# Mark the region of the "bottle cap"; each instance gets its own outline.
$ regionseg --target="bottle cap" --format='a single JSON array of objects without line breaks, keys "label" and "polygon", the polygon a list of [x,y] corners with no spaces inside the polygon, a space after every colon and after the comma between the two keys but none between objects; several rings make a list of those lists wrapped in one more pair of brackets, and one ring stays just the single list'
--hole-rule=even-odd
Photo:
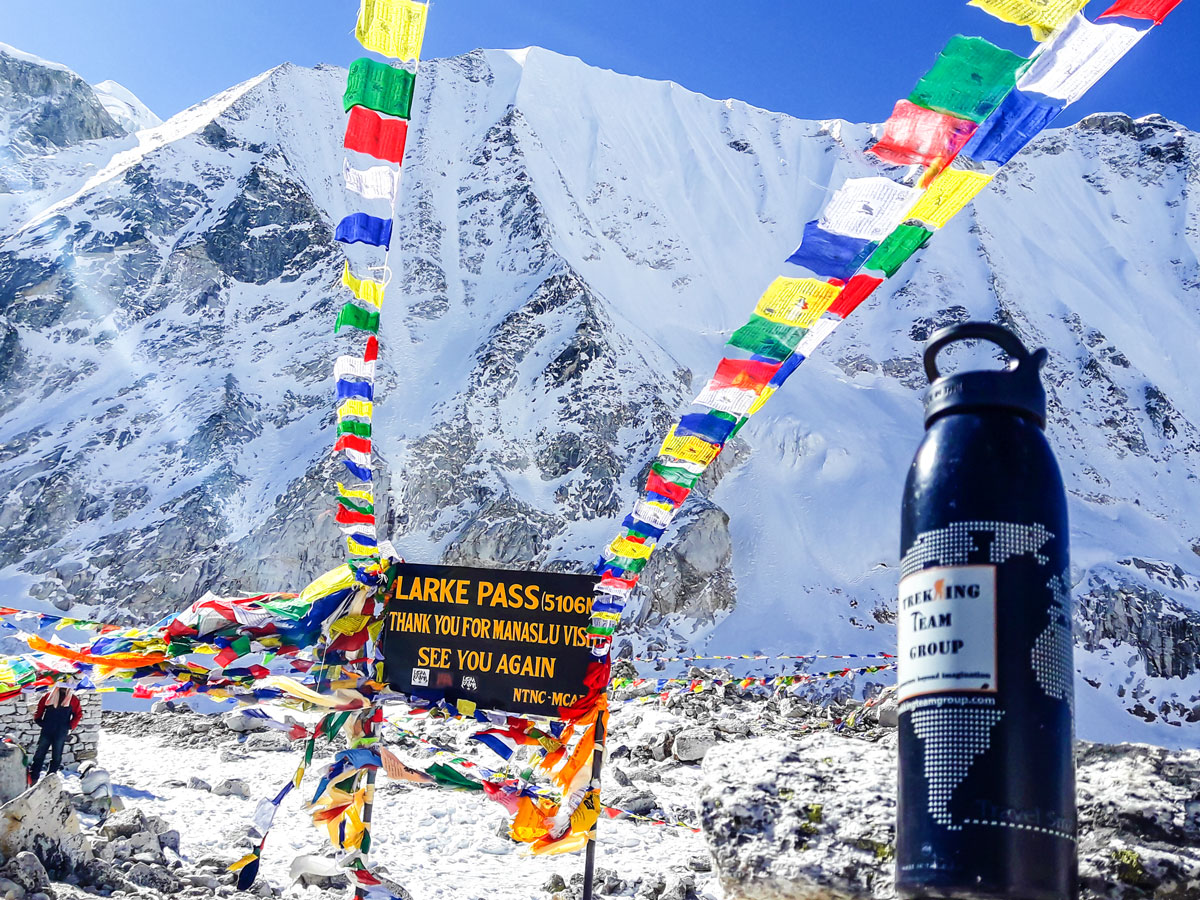
[{"label": "bottle cap", "polygon": [[[991,408],[1003,408],[1032,419],[1041,428],[1045,428],[1046,400],[1039,372],[1049,357],[1044,347],[1030,353],[1016,336],[1004,327],[992,323],[968,322],[941,329],[931,336],[924,350],[924,366],[930,385],[924,397],[926,429],[938,418],[946,414]],[[1012,358],[1004,369],[968,371],[942,376],[937,367],[936,360],[938,353],[949,344],[964,340],[984,340],[996,344]]]}]

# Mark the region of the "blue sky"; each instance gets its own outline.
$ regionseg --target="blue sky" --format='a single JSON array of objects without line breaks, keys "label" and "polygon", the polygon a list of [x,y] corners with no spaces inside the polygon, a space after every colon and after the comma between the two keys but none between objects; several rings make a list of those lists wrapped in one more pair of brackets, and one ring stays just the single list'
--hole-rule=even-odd
[{"label": "blue sky", "polygon": [[[433,0],[424,56],[454,55],[479,47],[508,48],[540,45],[624,73],[674,81],[715,98],[733,97],[800,117],[882,121],[928,67],[947,38],[956,33],[978,34],[1017,52],[1028,53],[1033,46],[1028,30],[1003,23],[957,0],[609,0]],[[0,41],[68,65],[92,82],[112,78],[127,86],[163,118],[281,62],[347,64],[362,53],[352,35],[358,0],[112,0],[45,0],[39,3],[6,0]],[[1200,95],[1193,87],[1200,73],[1200,0],[1186,0],[1066,116],[1074,120],[1096,110],[1119,110],[1135,115],[1157,112],[1200,130]],[[1086,10],[1092,18],[1107,7],[1107,0],[1096,0]]]}]

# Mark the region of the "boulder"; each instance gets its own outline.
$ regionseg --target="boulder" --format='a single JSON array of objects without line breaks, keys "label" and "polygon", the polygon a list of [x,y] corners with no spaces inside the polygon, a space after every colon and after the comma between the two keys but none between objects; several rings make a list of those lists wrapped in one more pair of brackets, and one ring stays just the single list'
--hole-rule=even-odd
[{"label": "boulder", "polygon": [[699,762],[718,742],[717,734],[712,728],[706,727],[684,729],[675,736],[672,748],[672,754],[675,759],[681,762]]},{"label": "boulder", "polygon": [[248,736],[243,746],[246,750],[255,751],[288,751],[292,750],[292,745],[286,734],[278,731],[271,731],[263,733],[255,733]]},{"label": "boulder", "polygon": [[[727,900],[848,900],[854,898],[894,899],[896,743],[891,733],[877,743],[822,731],[793,742],[769,737],[719,745],[704,758],[701,800],[702,825]],[[1200,893],[1200,802],[1196,801],[1196,785],[1200,784],[1200,750],[1175,751],[1143,745],[1076,744],[1081,900],[1127,900],[1154,897],[1194,900]]]},{"label": "boulder", "polygon": [[245,780],[237,778],[229,778],[223,780],[212,788],[212,794],[219,796],[233,796],[245,799],[250,799],[251,793],[249,785]]},{"label": "boulder", "polygon": [[24,762],[21,750],[15,743],[0,742],[0,803],[5,803],[23,793],[28,787],[27,771]]},{"label": "boulder", "polygon": [[248,715],[246,711],[238,709],[222,714],[221,719],[226,728],[237,733],[256,733],[268,730],[268,726],[264,724],[262,719]]},{"label": "boulder", "polygon": [[12,859],[23,851],[32,851],[47,869],[52,873],[71,872],[93,860],[90,842],[82,832],[79,821],[62,786],[61,778],[55,773],[46,776],[29,790],[0,807],[0,853],[6,859]]},{"label": "boulder", "polygon": [[209,792],[213,790],[210,784],[196,776],[191,776],[187,781],[186,786],[191,789]]}]

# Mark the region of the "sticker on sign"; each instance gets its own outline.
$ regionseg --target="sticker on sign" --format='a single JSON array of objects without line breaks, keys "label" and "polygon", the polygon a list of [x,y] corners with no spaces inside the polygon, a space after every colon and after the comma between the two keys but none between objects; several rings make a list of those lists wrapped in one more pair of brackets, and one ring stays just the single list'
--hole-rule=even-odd
[{"label": "sticker on sign", "polygon": [[991,564],[929,568],[906,577],[900,581],[898,612],[898,678],[897,695],[899,701],[926,694],[944,692],[995,693],[997,688],[996,601],[996,567]]}]

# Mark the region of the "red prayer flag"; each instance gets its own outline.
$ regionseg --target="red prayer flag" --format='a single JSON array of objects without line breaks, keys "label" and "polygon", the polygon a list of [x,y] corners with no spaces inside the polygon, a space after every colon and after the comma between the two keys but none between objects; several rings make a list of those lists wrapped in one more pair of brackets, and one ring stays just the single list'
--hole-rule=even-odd
[{"label": "red prayer flag", "polygon": [[1101,18],[1122,16],[1131,18],[1151,20],[1160,25],[1167,16],[1182,0],[1117,0],[1115,4],[1096,18]]},{"label": "red prayer flag", "polygon": [[859,274],[851,278],[842,292],[828,310],[832,314],[845,319],[882,283],[884,279],[863,274]]},{"label": "red prayer flag", "polygon": [[631,588],[635,587],[639,577],[638,573],[631,573],[629,578],[619,578],[611,573],[607,573],[601,577],[600,584],[602,585],[620,588]]},{"label": "red prayer flag", "polygon": [[956,156],[978,127],[976,123],[920,107],[906,100],[901,100],[896,103],[892,114],[885,124],[883,137],[867,151],[885,161],[901,165],[945,165]]},{"label": "red prayer flag", "polygon": [[351,109],[344,140],[344,147],[367,154],[381,160],[402,163],[407,133],[407,121],[400,119],[386,119],[372,111],[360,106],[356,106]]},{"label": "red prayer flag", "polygon": [[375,524],[375,516],[351,511],[347,508],[339,504],[335,517],[335,521],[341,524]]},{"label": "red prayer flag", "polygon": [[345,434],[340,436],[335,444],[334,453],[345,449],[349,449],[365,453],[371,453],[371,440],[350,434]]},{"label": "red prayer flag", "polygon": [[219,667],[224,668],[239,658],[240,655],[238,651],[232,647],[227,647],[215,656],[214,661]]},{"label": "red prayer flag", "polygon": [[690,493],[690,489],[667,481],[652,470],[647,480],[646,491],[657,493],[668,498],[677,504],[681,504]]},{"label": "red prayer flag", "polygon": [[376,361],[378,354],[378,342],[376,336],[371,336],[367,342],[363,360],[366,362]]},{"label": "red prayer flag", "polygon": [[759,391],[767,385],[783,363],[752,360],[739,360],[726,358],[721,361],[709,384],[709,388],[714,389],[734,388]]}]

